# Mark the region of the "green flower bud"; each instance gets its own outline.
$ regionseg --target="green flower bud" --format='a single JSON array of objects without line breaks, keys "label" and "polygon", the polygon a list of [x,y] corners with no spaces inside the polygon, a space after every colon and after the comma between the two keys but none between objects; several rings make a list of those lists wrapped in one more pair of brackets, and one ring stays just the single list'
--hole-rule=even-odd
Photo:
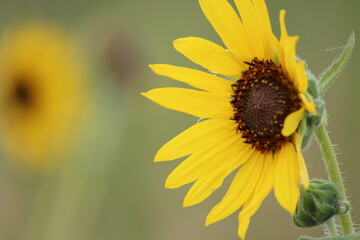
[{"label": "green flower bud", "polygon": [[316,226],[322,224],[335,215],[340,214],[344,214],[349,210],[349,205],[342,201],[341,196],[337,187],[334,183],[322,180],[315,179],[310,181],[310,185],[308,189],[305,190],[301,185],[300,190],[300,198],[293,219],[294,224],[300,227],[311,227]]}]

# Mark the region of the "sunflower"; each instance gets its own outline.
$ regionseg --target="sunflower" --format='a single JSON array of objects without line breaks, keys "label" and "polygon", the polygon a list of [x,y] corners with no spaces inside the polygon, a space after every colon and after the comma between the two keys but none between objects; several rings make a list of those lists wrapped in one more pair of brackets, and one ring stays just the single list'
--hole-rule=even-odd
[{"label": "sunflower", "polygon": [[187,156],[185,160],[167,177],[165,188],[175,188],[194,182],[184,201],[184,206],[190,206],[201,202],[221,186],[225,178],[231,173],[236,171],[230,187],[224,197],[209,213],[206,220],[206,225],[222,220],[242,207],[240,212],[238,234],[244,239],[251,218],[258,209],[266,196],[274,189],[275,196],[280,205],[290,213],[294,214],[299,196],[299,181],[306,189],[309,183],[308,174],[301,150],[298,126],[307,111],[315,115],[315,105],[305,97],[308,84],[304,62],[297,60],[295,48],[298,37],[288,35],[285,24],[285,10],[280,11],[281,36],[279,41],[273,34],[266,6],[264,0],[234,0],[240,17],[226,0],[200,0],[200,5],[206,17],[222,40],[226,48],[204,39],[196,37],[181,38],[174,41],[175,49],[192,61],[207,70],[203,71],[165,64],[150,65],[151,69],[156,73],[185,83],[200,90],[177,88],[161,88],[150,90],[142,95],[167,108],[189,114],[203,119],[164,145],[155,156],[155,162],[172,160]]},{"label": "sunflower", "polygon": [[37,23],[33,23],[21,27],[11,28],[4,33],[0,48],[0,75],[1,93],[0,97],[1,111],[0,119],[1,123],[1,130],[0,139],[8,155],[12,158],[26,162],[26,166],[40,168],[46,165],[50,159],[64,152],[70,139],[74,122],[79,116],[79,111],[83,101],[84,93],[81,82],[82,76],[79,65],[75,60],[73,49],[67,36],[55,26]]}]

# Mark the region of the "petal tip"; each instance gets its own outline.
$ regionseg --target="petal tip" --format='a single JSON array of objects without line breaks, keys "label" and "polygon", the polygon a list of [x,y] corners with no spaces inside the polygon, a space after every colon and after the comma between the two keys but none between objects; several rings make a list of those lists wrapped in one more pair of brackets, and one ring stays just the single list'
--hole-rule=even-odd
[{"label": "petal tip", "polygon": [[214,219],[212,212],[212,210],[208,215],[206,219],[205,224],[206,227],[214,223],[215,222],[216,222]]},{"label": "petal tip", "polygon": [[184,42],[184,38],[177,38],[179,39],[175,39],[173,42],[173,45],[175,49],[179,51],[178,47],[179,48],[181,44],[182,43]]},{"label": "petal tip", "polygon": [[193,205],[195,205],[191,203],[191,201],[186,198],[185,198],[183,202],[183,207],[189,207]]},{"label": "petal tip", "polygon": [[174,186],[170,181],[167,180],[169,179],[167,179],[164,185],[164,188],[171,189],[177,188],[175,187]]}]

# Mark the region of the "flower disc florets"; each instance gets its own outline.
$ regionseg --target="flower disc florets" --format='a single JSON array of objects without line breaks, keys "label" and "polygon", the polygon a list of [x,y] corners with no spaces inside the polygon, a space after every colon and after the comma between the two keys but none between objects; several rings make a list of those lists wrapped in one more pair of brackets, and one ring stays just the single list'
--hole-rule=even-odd
[{"label": "flower disc florets", "polygon": [[245,62],[249,67],[247,70],[243,71],[240,79],[232,85],[233,91],[233,99],[231,103],[234,109],[234,115],[233,119],[238,123],[238,129],[246,140],[245,142],[251,144],[252,147],[262,152],[269,151],[275,152],[285,141],[289,141],[291,137],[284,137],[281,133],[286,116],[300,108],[301,101],[298,96],[297,92],[293,83],[284,72],[281,66],[276,65],[272,60],[260,60],[255,58],[250,62]]}]

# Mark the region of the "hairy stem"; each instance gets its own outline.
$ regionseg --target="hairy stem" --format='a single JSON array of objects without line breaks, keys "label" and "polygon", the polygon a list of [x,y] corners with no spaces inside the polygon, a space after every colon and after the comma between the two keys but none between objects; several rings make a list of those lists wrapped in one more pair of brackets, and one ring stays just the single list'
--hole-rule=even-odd
[{"label": "hairy stem", "polygon": [[336,219],[332,218],[327,221],[326,222],[326,228],[327,230],[329,235],[332,236],[337,236],[337,232],[335,220]]},{"label": "hairy stem", "polygon": [[[327,131],[326,130],[326,123],[327,125],[326,116],[326,112],[324,112],[323,120],[316,132],[317,139],[321,149],[325,162],[325,163],[330,180],[335,183],[338,187],[342,197],[343,201],[347,201],[344,185],[339,166],[338,162]],[[339,216],[340,225],[342,230],[343,235],[354,233],[354,229],[350,211],[348,213]]]}]

